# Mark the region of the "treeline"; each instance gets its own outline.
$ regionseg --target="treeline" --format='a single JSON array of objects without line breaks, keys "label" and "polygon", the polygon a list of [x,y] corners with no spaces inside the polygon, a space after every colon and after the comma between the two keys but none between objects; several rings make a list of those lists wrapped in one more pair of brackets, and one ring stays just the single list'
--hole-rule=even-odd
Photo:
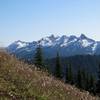
[{"label": "treeline", "polygon": [[[89,73],[84,69],[81,69],[79,65],[79,68],[76,74],[73,73],[73,69],[72,68],[71,63],[67,63],[66,68],[66,73],[64,76],[63,73],[61,64],[60,55],[59,57],[59,52],[57,52],[56,61],[55,70],[54,68],[54,73],[52,73],[55,77],[59,79],[63,79],[65,82],[66,83],[74,85],[81,89],[88,91],[93,94],[96,95],[96,94],[100,96],[100,65],[98,65],[98,73],[97,71],[98,75],[98,78],[95,78],[95,76],[93,74]],[[40,69],[48,70],[50,73],[49,67],[45,65],[43,57],[41,45],[39,45],[36,50],[34,60],[34,64]]]}]

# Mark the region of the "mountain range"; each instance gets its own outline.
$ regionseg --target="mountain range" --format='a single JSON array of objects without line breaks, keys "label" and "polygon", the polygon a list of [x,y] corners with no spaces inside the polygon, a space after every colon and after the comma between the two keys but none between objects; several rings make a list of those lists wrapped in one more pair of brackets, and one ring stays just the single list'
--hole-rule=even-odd
[{"label": "mountain range", "polygon": [[89,38],[83,34],[82,34],[78,37],[73,35],[69,36],[64,35],[62,36],[53,36],[55,35],[48,36],[37,41],[29,42],[24,42],[19,40],[14,42],[7,47],[7,50],[11,53],[16,55],[17,57],[27,59],[32,59],[35,53],[35,50],[39,44],[42,46],[43,54],[45,57],[46,58],[55,58],[56,56],[57,51],[58,51],[61,57],[67,57],[77,55],[100,55],[100,41],[96,41],[92,39]]}]

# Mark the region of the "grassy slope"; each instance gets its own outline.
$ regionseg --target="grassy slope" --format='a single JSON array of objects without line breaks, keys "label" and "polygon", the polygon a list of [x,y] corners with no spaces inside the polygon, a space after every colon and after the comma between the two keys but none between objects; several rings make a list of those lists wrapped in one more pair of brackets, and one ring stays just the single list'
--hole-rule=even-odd
[{"label": "grassy slope", "polygon": [[0,100],[6,100],[4,99],[10,100],[14,99],[19,100],[100,100],[95,97],[93,97],[87,92],[80,92],[80,90],[74,87],[67,84],[66,85],[62,82],[49,75],[47,72],[39,71],[33,64],[33,66],[25,64],[24,63],[19,61],[15,58],[10,56],[5,53],[0,53]]}]

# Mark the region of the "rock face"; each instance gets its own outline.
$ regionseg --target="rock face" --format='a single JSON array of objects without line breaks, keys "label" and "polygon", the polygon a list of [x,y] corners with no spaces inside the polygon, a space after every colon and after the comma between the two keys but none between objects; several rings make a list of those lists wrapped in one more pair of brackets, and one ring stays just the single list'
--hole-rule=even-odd
[{"label": "rock face", "polygon": [[69,37],[65,35],[61,36],[54,37],[56,36],[52,35],[51,36],[40,39],[39,41],[27,42],[19,41],[21,40],[16,41],[7,47],[7,50],[11,53],[15,54],[17,57],[22,58],[31,59],[34,55],[36,47],[40,44],[41,44],[45,58],[54,58],[56,56],[56,52],[59,51],[60,55],[60,56],[65,57],[77,55],[88,55],[86,54],[95,55],[100,55],[100,42],[98,41],[96,41],[87,37],[83,34],[82,33],[80,37],[77,37],[73,35],[69,36]]}]

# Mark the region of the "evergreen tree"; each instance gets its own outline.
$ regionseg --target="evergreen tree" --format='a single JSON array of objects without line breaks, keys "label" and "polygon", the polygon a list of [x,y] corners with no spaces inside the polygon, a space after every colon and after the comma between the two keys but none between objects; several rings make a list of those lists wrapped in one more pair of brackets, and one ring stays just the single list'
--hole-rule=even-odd
[{"label": "evergreen tree", "polygon": [[66,83],[74,84],[73,83],[73,76],[71,64],[68,64],[67,68],[66,69]]},{"label": "evergreen tree", "polygon": [[61,69],[60,60],[59,53],[57,51],[56,61],[55,72],[54,73],[55,77],[60,78],[62,78],[62,73]]},{"label": "evergreen tree", "polygon": [[95,79],[92,74],[91,76],[90,74],[89,86],[89,92],[93,93],[94,95],[95,93]]},{"label": "evergreen tree", "polygon": [[82,76],[80,68],[79,69],[77,73],[77,87],[82,88]]},{"label": "evergreen tree", "polygon": [[89,86],[90,82],[89,83],[90,78],[88,73],[86,73],[86,85],[85,90],[89,91],[87,90],[89,90]]},{"label": "evergreen tree", "polygon": [[100,65],[99,63],[98,74],[98,78],[96,86],[96,92],[100,97]]},{"label": "evergreen tree", "polygon": [[85,89],[86,89],[86,84],[87,86],[86,81],[86,71],[84,69],[81,71],[82,79],[82,88]]},{"label": "evergreen tree", "polygon": [[43,62],[42,51],[41,45],[40,45],[36,48],[35,59],[34,57],[35,61],[35,65],[40,68],[44,67],[43,66]]},{"label": "evergreen tree", "polygon": [[67,83],[69,83],[69,67],[67,65],[66,70],[65,81]]}]

